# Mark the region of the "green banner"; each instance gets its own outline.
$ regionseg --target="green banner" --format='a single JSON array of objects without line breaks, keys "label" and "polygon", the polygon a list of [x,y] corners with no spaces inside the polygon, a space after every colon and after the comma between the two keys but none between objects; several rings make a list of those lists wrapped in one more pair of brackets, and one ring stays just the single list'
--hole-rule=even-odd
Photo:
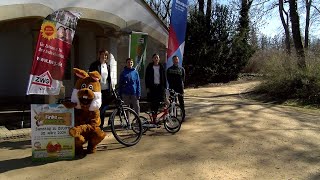
[{"label": "green banner", "polygon": [[137,71],[138,71],[140,78],[141,79],[145,78],[144,77],[144,73],[146,56],[147,41],[148,35],[147,33],[137,32],[132,32],[130,42],[130,56],[134,61],[134,66]]}]

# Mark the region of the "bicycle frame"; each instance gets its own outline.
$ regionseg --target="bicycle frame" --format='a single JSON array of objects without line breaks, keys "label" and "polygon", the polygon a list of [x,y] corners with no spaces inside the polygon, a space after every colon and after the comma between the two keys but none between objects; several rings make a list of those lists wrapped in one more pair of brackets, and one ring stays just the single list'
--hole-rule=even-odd
[{"label": "bicycle frame", "polygon": [[[142,124],[140,119],[138,115],[134,110],[124,104],[124,102],[120,97],[115,90],[116,89],[112,89],[113,94],[116,99],[116,107],[113,111],[109,119],[111,126],[111,131],[117,141],[122,144],[126,146],[131,146],[137,144],[140,140],[142,136],[143,130]],[[133,137],[131,138],[127,139],[129,138],[127,137]],[[132,122],[130,122],[131,120],[132,118]],[[132,133],[130,133],[131,131],[132,129]],[[117,124],[114,123],[117,122]]]},{"label": "bicycle frame", "polygon": [[[122,127],[125,127],[126,123],[128,125],[127,128],[131,128],[131,123],[129,122],[129,118],[128,118],[126,113],[124,112],[123,107],[127,105],[124,104],[124,102],[116,92],[113,88],[112,90],[112,94],[113,93],[116,99],[116,106],[118,110],[118,111],[120,114],[120,120]],[[124,125],[123,120],[121,115],[122,113],[125,119],[125,123]]]},{"label": "bicycle frame", "polygon": [[[165,107],[162,111],[156,114],[157,117],[156,120],[157,123],[166,119],[168,115],[169,116],[170,116],[169,112],[169,108],[167,107]],[[151,113],[149,114],[148,115],[150,120],[152,120],[152,118],[153,118]],[[161,113],[162,115],[159,117],[158,117]]]},{"label": "bicycle frame", "polygon": [[[160,127],[160,123],[163,123],[164,126],[167,131],[171,133],[175,133],[179,131],[181,127],[181,123],[176,116],[171,116],[169,110],[172,109],[167,106],[165,106],[161,112],[155,114],[151,112],[146,112],[147,115],[148,113],[149,119],[145,117],[141,116],[139,117],[143,119],[144,119],[143,132],[146,132],[148,129],[153,128],[158,128]],[[154,114],[155,115],[156,115],[154,122],[155,123],[152,123]],[[164,104],[163,101],[162,104]]]},{"label": "bicycle frame", "polygon": [[[177,103],[178,96],[181,94],[176,92],[172,89],[167,89],[169,92],[169,101],[170,105],[169,103],[170,110],[170,114],[171,116],[175,116],[174,112],[175,108],[175,106]],[[172,94],[174,95],[171,95]]]}]

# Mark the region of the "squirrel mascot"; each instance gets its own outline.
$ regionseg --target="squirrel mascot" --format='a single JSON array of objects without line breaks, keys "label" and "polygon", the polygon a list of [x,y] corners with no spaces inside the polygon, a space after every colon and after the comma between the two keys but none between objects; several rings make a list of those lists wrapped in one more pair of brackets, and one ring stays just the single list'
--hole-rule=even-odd
[{"label": "squirrel mascot", "polygon": [[101,122],[99,109],[102,103],[101,96],[101,88],[99,80],[101,79],[100,74],[96,71],[91,72],[87,73],[86,71],[76,68],[73,68],[74,72],[78,79],[73,90],[71,98],[71,102],[63,102],[63,105],[67,108],[75,108],[75,127],[69,129],[69,134],[75,138],[75,151],[76,155],[80,155],[84,153],[83,146],[84,143],[88,142],[87,153],[93,153],[96,151],[96,147],[106,136],[105,132],[101,130],[99,126]]}]

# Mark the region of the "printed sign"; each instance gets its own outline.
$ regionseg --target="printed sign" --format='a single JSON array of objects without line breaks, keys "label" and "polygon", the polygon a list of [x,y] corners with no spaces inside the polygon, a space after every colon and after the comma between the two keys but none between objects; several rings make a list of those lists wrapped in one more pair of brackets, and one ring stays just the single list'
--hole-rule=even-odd
[{"label": "printed sign", "polygon": [[69,129],[74,126],[74,109],[69,109],[65,108],[62,104],[31,104],[31,127],[32,131],[31,135],[32,151],[32,161],[43,160],[48,160],[71,159],[74,157],[75,148],[74,147],[74,138],[69,135]]},{"label": "printed sign", "polygon": [[46,17],[41,27],[36,48],[34,57],[27,91],[27,95],[31,94],[48,95],[58,95],[62,84],[66,62],[68,58],[72,44],[73,39],[77,22],[80,17],[79,13],[62,10],[58,10],[51,14]]}]

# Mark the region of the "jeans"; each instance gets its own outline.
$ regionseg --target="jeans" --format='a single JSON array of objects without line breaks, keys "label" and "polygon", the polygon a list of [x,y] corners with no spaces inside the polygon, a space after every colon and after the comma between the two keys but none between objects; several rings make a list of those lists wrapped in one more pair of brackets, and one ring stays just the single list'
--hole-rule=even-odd
[{"label": "jeans", "polygon": [[100,128],[102,129],[104,124],[105,112],[108,108],[110,106],[107,105],[105,105],[101,107],[100,110],[100,117],[101,121]]}]

